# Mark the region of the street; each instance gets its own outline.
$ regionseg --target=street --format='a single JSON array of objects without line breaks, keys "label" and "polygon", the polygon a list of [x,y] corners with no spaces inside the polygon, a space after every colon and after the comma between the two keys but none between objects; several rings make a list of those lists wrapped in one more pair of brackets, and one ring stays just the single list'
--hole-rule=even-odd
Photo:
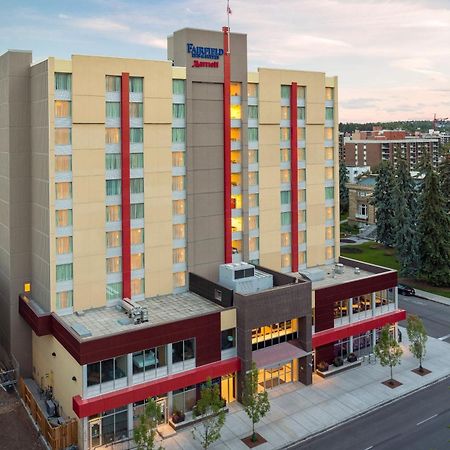
[{"label": "street", "polygon": [[[398,295],[399,307],[406,310],[408,314],[413,314],[418,315],[422,319],[428,335],[432,337],[439,338],[445,337],[444,341],[450,343],[450,307],[442,304],[412,296],[408,296]],[[403,321],[398,324],[403,327],[406,327],[406,321]]]},{"label": "street", "polygon": [[295,449],[326,450],[330,449],[337,450],[356,450],[383,449],[390,450],[413,449],[422,450],[427,449],[440,450],[449,449],[450,435],[450,378],[440,382],[387,406],[381,408],[367,415],[341,426],[302,444],[293,445],[286,448]]}]

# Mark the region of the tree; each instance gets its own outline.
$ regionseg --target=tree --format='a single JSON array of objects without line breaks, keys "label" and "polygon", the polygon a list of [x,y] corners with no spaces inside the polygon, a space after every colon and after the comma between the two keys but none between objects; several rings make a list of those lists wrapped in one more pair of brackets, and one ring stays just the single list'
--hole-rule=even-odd
[{"label": "tree", "polygon": [[400,364],[403,351],[396,339],[392,336],[390,332],[390,328],[389,323],[382,328],[379,340],[374,349],[375,355],[380,359],[380,363],[383,367],[388,366],[390,367],[390,372],[391,376],[389,382],[390,384],[394,384],[393,375],[393,367],[394,367]]},{"label": "tree", "polygon": [[349,207],[349,200],[348,189],[345,184],[349,182],[349,178],[346,166],[344,161],[341,161],[339,165],[339,186],[340,206],[340,210],[341,214],[347,212]]},{"label": "tree", "polygon": [[392,166],[389,162],[385,161],[380,164],[379,175],[374,189],[373,198],[373,203],[375,207],[376,226],[377,236],[377,241],[391,247],[395,245],[395,209],[394,205],[393,192],[395,188],[395,181],[394,172]]},{"label": "tree", "polygon": [[394,203],[396,207],[395,218],[395,246],[397,250],[397,254],[400,264],[400,274],[403,276],[415,276],[417,273],[419,262],[416,231],[416,211],[417,207],[415,185],[408,170],[405,160],[400,160],[397,165],[396,172],[396,180],[394,192]]},{"label": "tree", "polygon": [[445,209],[447,213],[450,213],[450,144],[448,144],[443,147],[441,164],[440,162],[439,167],[439,171],[440,185],[441,191],[443,195],[445,203]]},{"label": "tree", "polygon": [[149,398],[144,407],[144,412],[139,418],[139,424],[134,429],[133,434],[133,438],[137,446],[138,450],[152,450],[156,448],[162,450],[162,446],[155,447],[156,430],[161,416],[161,408],[153,398]]},{"label": "tree", "polygon": [[246,373],[245,377],[243,393],[243,403],[245,411],[252,422],[252,442],[256,442],[255,424],[259,422],[267,413],[270,409],[270,404],[267,393],[266,391],[258,392],[258,370],[256,367],[255,363],[252,363],[252,368]]},{"label": "tree", "polygon": [[419,361],[419,371],[423,372],[422,361],[426,353],[426,344],[428,336],[427,336],[425,328],[422,321],[418,316],[412,315],[408,315],[407,320],[407,332],[410,343],[409,348],[411,352]]},{"label": "tree", "polygon": [[428,166],[426,171],[419,203],[418,244],[420,259],[420,277],[434,285],[439,286],[445,286],[450,284],[450,215],[446,213],[444,199],[440,189],[438,176],[431,166]]},{"label": "tree", "polygon": [[192,431],[194,439],[199,439],[203,449],[207,449],[210,445],[219,439],[221,430],[225,422],[225,412],[223,409],[224,403],[220,396],[219,388],[218,384],[212,384],[210,378],[201,389],[201,396],[194,408],[193,414],[195,418],[205,416],[200,423],[194,427]]}]

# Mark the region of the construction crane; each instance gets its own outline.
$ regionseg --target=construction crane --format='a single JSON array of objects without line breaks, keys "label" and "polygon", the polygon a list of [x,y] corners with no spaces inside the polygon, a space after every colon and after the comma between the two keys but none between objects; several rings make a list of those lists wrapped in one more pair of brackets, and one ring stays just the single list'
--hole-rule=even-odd
[{"label": "construction crane", "polygon": [[436,130],[436,128],[440,128],[443,127],[448,120],[448,118],[437,118],[435,112],[433,122],[433,130]]}]

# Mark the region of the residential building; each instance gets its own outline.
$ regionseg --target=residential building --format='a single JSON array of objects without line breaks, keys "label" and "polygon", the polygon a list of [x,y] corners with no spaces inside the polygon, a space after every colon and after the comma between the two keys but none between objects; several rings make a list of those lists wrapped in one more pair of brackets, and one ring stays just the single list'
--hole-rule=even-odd
[{"label": "residential building", "polygon": [[259,369],[261,390],[289,382],[311,383],[315,361],[332,361],[334,355],[374,346],[378,327],[404,319],[404,311],[397,310],[396,271],[357,263],[339,256],[338,152],[337,79],[320,72],[268,69],[248,73],[246,34],[187,29],[177,31],[168,38],[168,61],[159,61],[74,55],[69,61],[50,58],[32,65],[31,53],[10,51],[0,57],[3,103],[8,105],[0,126],[8,138],[1,141],[0,152],[7,168],[3,169],[3,232],[0,236],[2,281],[1,292],[3,339],[21,374],[42,389],[50,386],[61,416],[77,420],[79,447],[88,449],[131,439],[133,427],[147,397],[156,397],[163,410],[162,422],[167,423],[176,411],[190,412],[206,379],[219,383],[226,403],[240,398],[243,376],[254,361]]},{"label": "residential building", "polygon": [[372,202],[372,198],[377,178],[377,175],[362,175],[360,178],[346,184],[348,189],[349,203],[349,207],[348,220],[349,224],[363,224],[372,225],[376,223],[375,218],[375,207]]}]

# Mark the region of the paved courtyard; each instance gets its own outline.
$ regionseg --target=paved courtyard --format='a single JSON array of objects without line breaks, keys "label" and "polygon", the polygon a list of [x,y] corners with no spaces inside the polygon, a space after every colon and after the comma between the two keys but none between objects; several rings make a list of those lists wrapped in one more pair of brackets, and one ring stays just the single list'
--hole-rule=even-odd
[{"label": "paved courtyard", "polygon": [[[417,360],[409,353],[406,330],[402,328],[404,353],[401,365],[394,369],[394,378],[404,384],[393,390],[380,383],[389,378],[389,367],[380,367],[379,363],[364,361],[361,366],[325,379],[315,376],[313,385],[307,387],[297,383],[277,387],[270,392],[271,412],[257,425],[256,429],[268,442],[256,448],[261,449],[277,449],[360,415],[369,410],[407,394],[450,374],[450,344],[433,338],[428,338],[427,353],[423,366],[433,372],[423,377],[410,372],[418,366]],[[234,403],[230,407],[222,433],[222,439],[210,448],[219,449],[244,449],[249,448],[240,441],[251,433],[251,424],[241,405]],[[171,450],[185,450],[202,448],[197,441],[193,441],[190,427],[161,442],[164,448]]]}]

